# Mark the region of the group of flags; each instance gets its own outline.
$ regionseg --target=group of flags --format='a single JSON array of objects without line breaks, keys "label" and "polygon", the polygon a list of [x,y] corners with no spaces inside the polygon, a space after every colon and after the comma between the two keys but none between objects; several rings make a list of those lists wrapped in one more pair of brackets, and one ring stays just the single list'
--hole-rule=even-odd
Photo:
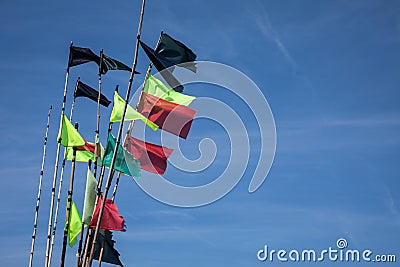
[{"label": "group of flags", "polygon": [[[175,66],[183,67],[196,73],[196,55],[185,45],[162,32],[157,46],[153,49],[140,40],[141,46],[151,62],[161,74],[169,86],[150,74],[146,78],[140,98],[135,109],[128,104],[124,121],[142,120],[153,131],[161,129],[180,137],[186,139],[190,130],[196,111],[188,107],[196,97],[183,94],[183,87],[173,74]],[[123,144],[119,144],[117,148],[114,170],[126,175],[139,178],[142,170],[162,175],[166,171],[168,158],[173,153],[173,149],[141,140],[128,135]],[[96,165],[110,168],[114,151],[117,144],[116,139],[109,129],[105,149],[100,143],[97,135],[94,143],[85,140],[67,117],[62,115],[58,137],[58,142],[66,148],[65,159],[70,161],[83,162],[93,162],[97,159]],[[77,239],[82,229],[82,223],[92,228],[96,227],[103,196],[98,193],[98,182],[88,167],[83,213],[82,217],[72,200],[68,226],[69,245],[72,247],[77,243]],[[96,243],[104,246],[102,261],[123,266],[118,257],[119,253],[115,249],[111,231],[125,231],[125,222],[113,200],[107,198],[100,226],[101,231]],[[109,70],[132,70],[124,64],[102,53],[98,56],[88,48],[77,47],[71,45],[68,64],[68,68],[89,62],[95,62],[99,67],[99,73],[104,74]],[[85,97],[94,101],[107,108],[111,102],[107,97],[78,79],[74,93],[74,98]],[[115,90],[112,112],[110,118],[110,122],[121,122],[125,101]],[[99,248],[96,247],[94,257],[99,257]]]}]

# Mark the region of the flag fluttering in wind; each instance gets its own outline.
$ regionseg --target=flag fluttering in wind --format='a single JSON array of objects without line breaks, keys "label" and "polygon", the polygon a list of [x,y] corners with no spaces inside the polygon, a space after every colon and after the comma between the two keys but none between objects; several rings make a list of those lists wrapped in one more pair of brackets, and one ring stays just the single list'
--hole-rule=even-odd
[{"label": "flag fluttering in wind", "polygon": [[[85,141],[85,145],[76,147],[76,156],[75,161],[78,162],[88,162],[90,161],[95,162],[95,151],[96,151],[95,147],[96,147],[94,143],[86,142]],[[98,147],[100,147],[100,152],[97,159],[97,166],[102,166],[102,158],[104,154],[104,149],[99,142]],[[73,155],[73,149],[72,147],[68,147],[67,146],[66,151],[65,159],[69,161],[72,161]]]},{"label": "flag fluttering in wind", "polygon": [[173,67],[175,65],[174,64],[161,55],[157,53],[151,48],[141,41],[139,41],[144,51],[156,68],[160,73],[166,81],[174,90],[178,92],[182,92],[183,91],[183,87],[180,83],[167,68]]},{"label": "flag fluttering in wind", "polygon": [[[125,221],[123,217],[119,215],[117,206],[113,203],[111,199],[107,198],[105,204],[103,213],[100,224],[100,229],[113,230],[125,232],[126,231],[125,226]],[[94,228],[96,227],[102,202],[104,198],[100,195],[91,221],[90,223],[90,227]]]},{"label": "flag fluttering in wind", "polygon": [[81,231],[82,220],[78,210],[74,202],[72,200],[71,205],[71,207],[69,220],[68,227],[68,237],[69,241],[68,242],[70,247],[72,247],[77,243],[78,239],[77,240],[78,235]]},{"label": "flag fluttering in wind", "polygon": [[[70,48],[68,67],[76,66],[82,64],[89,62],[95,62],[100,67],[100,57],[91,50],[92,49],[72,46]],[[131,68],[130,68],[121,62],[108,56],[103,54],[103,58],[101,66],[101,74],[106,74],[108,70],[124,70],[131,71]],[[139,74],[139,71],[134,73]]]},{"label": "flag fluttering in wind", "polygon": [[[78,162],[87,162],[91,161],[94,162],[95,160],[95,153],[94,155],[95,150],[95,146],[94,144],[89,142],[85,142],[84,146],[80,146],[76,147],[76,156],[75,161]],[[66,152],[65,159],[71,161],[72,161],[73,155],[73,148],[69,147],[66,148]]]},{"label": "flag fluttering in wind", "polygon": [[183,94],[175,91],[167,86],[159,80],[150,74],[149,74],[147,79],[145,83],[143,91],[168,101],[178,104],[187,106],[191,104],[191,103],[195,98],[195,97]]},{"label": "flag fluttering in wind", "polygon": [[[114,169],[126,175],[131,176],[138,178],[141,176],[140,171],[140,164],[138,160],[137,160],[119,144],[117,151],[117,155],[115,161]],[[109,131],[108,136],[107,143],[103,159],[103,165],[109,168],[111,165],[113,154],[116,144],[116,138]]]},{"label": "flag fluttering in wind", "polygon": [[196,111],[186,106],[176,104],[157,97],[143,91],[137,107],[137,110],[147,118],[156,124],[162,129],[186,139],[191,127],[192,121],[196,113]]},{"label": "flag fluttering in wind", "polygon": [[155,50],[155,52],[162,56],[169,61],[176,65],[183,63],[187,63],[180,66],[190,70],[196,73],[196,66],[194,62],[196,59],[196,54],[184,44],[174,39],[167,34],[161,33],[160,40]]},{"label": "flag fluttering in wind", "polygon": [[99,64],[100,60],[99,56],[98,56],[90,50],[92,49],[79,47],[74,46],[70,46],[70,51],[69,58],[68,67],[76,66],[82,64],[93,61],[94,62],[98,64]]},{"label": "flag fluttering in wind", "polygon": [[[125,105],[125,101],[119,96],[117,92],[115,92],[114,95],[114,104],[110,118],[110,122],[121,122],[123,111]],[[141,120],[154,131],[158,129],[158,127],[156,124],[149,120],[129,105],[127,105],[127,108],[125,116],[124,121],[137,120]]]},{"label": "flag fluttering in wind", "polygon": [[128,136],[125,142],[124,146],[127,150],[129,152],[140,162],[141,169],[151,172],[159,174],[163,174],[165,172],[167,165],[167,158],[172,154],[173,150],[172,149],[143,141],[130,136]]},{"label": "flag fluttering in wind", "polygon": [[104,244],[102,257],[101,261],[104,262],[117,265],[123,267],[123,265],[119,258],[120,255],[118,251],[114,248],[114,244],[115,242],[112,238],[112,232],[108,230],[101,230],[98,235],[97,238],[94,252],[93,257],[93,259],[98,260],[99,260],[100,256],[100,254],[103,242],[104,240]]},{"label": "flag fluttering in wind", "polygon": [[[102,70],[102,74],[104,74],[109,70],[122,70],[131,71],[131,68],[119,61],[108,56],[104,54],[103,53]],[[140,73],[136,72],[134,73],[138,74]]]},{"label": "flag fluttering in wind", "polygon": [[[76,89],[74,93],[74,98],[81,97],[86,97],[96,102],[96,104],[98,100],[98,96],[99,92],[88,85],[80,81],[79,80]],[[106,107],[108,107],[111,102],[111,101],[107,99],[107,97],[102,94],[100,96],[100,104]]]},{"label": "flag fluttering in wind", "polygon": [[86,188],[84,202],[84,207],[83,211],[82,220],[86,225],[89,225],[91,221],[93,212],[95,207],[95,203],[97,192],[96,188],[98,183],[90,169],[88,169],[87,174]]},{"label": "flag fluttering in wind", "polygon": [[63,115],[63,116],[60,123],[60,128],[57,139],[64,147],[73,147],[82,146],[86,145],[84,140],[79,133],[65,115]]}]

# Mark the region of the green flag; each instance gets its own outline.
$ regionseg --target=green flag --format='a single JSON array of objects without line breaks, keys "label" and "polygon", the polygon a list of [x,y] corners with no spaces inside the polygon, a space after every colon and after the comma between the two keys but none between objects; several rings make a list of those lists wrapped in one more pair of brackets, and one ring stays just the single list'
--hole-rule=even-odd
[{"label": "green flag", "polygon": [[98,183],[90,169],[88,169],[87,174],[86,189],[84,203],[83,218],[83,222],[87,225],[89,225],[92,218],[93,212],[95,207],[95,203],[97,191],[96,189]]},{"label": "green flag", "polygon": [[143,91],[168,101],[178,104],[188,106],[195,98],[196,97],[186,95],[175,91],[164,84],[159,80],[150,74],[149,75],[146,81]]},{"label": "green flag", "polygon": [[57,140],[65,147],[83,146],[85,145],[85,141],[84,140],[79,133],[65,115],[63,115],[63,116],[60,123],[60,130],[58,134]]},{"label": "green flag", "polygon": [[70,215],[69,219],[68,230],[69,246],[72,247],[77,243],[78,239],[77,240],[78,235],[81,231],[82,220],[77,208],[74,202],[72,200],[71,205]]},{"label": "green flag", "polygon": [[[114,97],[114,105],[112,111],[111,117],[110,118],[110,122],[120,122],[122,118],[123,108],[124,110],[125,101],[119,96],[117,92],[115,92]],[[154,131],[158,129],[158,125],[157,125],[146,118],[129,105],[128,104],[127,108],[124,121],[135,120],[139,119],[141,120],[149,126]]]},{"label": "green flag", "polygon": [[[139,161],[137,160],[128,152],[120,145],[118,147],[117,154],[114,167],[114,170],[120,171],[121,173],[138,178],[141,176],[140,171],[141,170]],[[103,165],[110,168],[114,150],[116,145],[116,139],[110,131],[108,135],[107,143],[103,159]]]},{"label": "green flag", "polygon": [[[87,162],[91,161],[94,162],[95,160],[96,146],[94,143],[86,142],[84,146],[82,146],[76,147],[76,157],[75,161],[78,162]],[[65,159],[69,161],[72,161],[73,155],[73,148],[71,147],[67,147],[66,150]],[[104,153],[104,149],[102,145],[98,142],[98,147],[100,147],[100,154],[99,154],[97,162],[97,166],[101,166],[101,158]]]}]

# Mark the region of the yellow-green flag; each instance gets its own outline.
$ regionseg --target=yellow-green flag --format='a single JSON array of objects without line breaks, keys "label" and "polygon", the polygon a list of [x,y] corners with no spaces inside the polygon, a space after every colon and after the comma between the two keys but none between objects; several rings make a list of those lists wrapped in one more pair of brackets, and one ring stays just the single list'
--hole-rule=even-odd
[{"label": "yellow-green flag", "polygon": [[77,208],[74,202],[72,200],[71,207],[68,228],[68,230],[69,246],[72,247],[77,243],[78,239],[77,240],[78,235],[81,231],[82,220]]},{"label": "yellow-green flag", "polygon": [[[141,120],[154,131],[158,129],[159,126],[154,123],[146,118],[132,107],[128,104],[125,116],[124,121],[136,120],[140,119]],[[114,105],[112,111],[111,117],[110,118],[110,122],[121,122],[123,110],[124,109],[125,101],[119,96],[117,92],[115,92],[114,97]]]},{"label": "yellow-green flag", "polygon": [[[86,142],[84,146],[82,146],[76,147],[76,156],[75,161],[78,162],[88,162],[90,161],[95,162],[96,144],[88,142]],[[100,152],[98,156],[97,162],[97,166],[101,166],[102,162],[102,157],[104,153],[104,148],[98,141],[97,146],[99,150],[100,148]],[[69,161],[72,161],[73,155],[73,148],[71,147],[67,147],[66,150],[65,159]]]},{"label": "yellow-green flag", "polygon": [[87,174],[86,189],[84,203],[83,218],[83,222],[87,225],[89,225],[92,218],[93,213],[95,206],[95,201],[97,192],[96,188],[98,183],[90,169],[88,169]]},{"label": "yellow-green flag", "polygon": [[175,91],[164,84],[159,80],[150,74],[149,75],[146,81],[143,91],[168,101],[178,104],[188,106],[195,98],[195,97],[183,94]]},{"label": "yellow-green flag", "polygon": [[63,116],[60,123],[60,128],[57,139],[64,147],[84,146],[85,145],[85,141],[84,140],[79,133],[65,115],[63,115]]}]

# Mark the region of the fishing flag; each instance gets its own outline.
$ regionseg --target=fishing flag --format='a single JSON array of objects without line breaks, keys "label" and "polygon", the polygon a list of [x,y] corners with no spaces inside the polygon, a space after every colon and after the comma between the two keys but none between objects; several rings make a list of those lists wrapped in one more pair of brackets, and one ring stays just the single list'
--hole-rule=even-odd
[{"label": "fishing flag", "polygon": [[108,230],[100,230],[97,237],[95,248],[93,256],[93,259],[98,260],[99,260],[103,242],[104,242],[102,258],[101,261],[104,262],[117,265],[123,267],[123,265],[119,258],[120,255],[118,251],[114,248],[114,244],[115,242],[112,238],[112,232]]},{"label": "fishing flag", "polygon": [[196,113],[196,111],[185,106],[176,104],[157,97],[153,95],[144,92],[143,91],[137,107],[137,110],[151,121],[158,125],[162,129],[186,139],[188,134],[194,117]]},{"label": "fishing flag", "polygon": [[150,74],[149,74],[147,79],[145,83],[143,91],[168,101],[178,104],[187,106],[191,104],[191,103],[195,98],[195,97],[183,94],[175,91],[167,86],[159,80]]},{"label": "fishing flag", "polygon": [[90,169],[88,167],[87,175],[86,188],[84,202],[83,216],[82,214],[83,221],[86,225],[89,225],[91,221],[93,212],[95,207],[95,203],[97,192],[97,185],[98,183]]},{"label": "fishing flag", "polygon": [[[131,68],[119,61],[108,56],[104,54],[103,53],[102,70],[102,74],[104,74],[109,70],[122,70],[131,71]],[[134,73],[138,74],[140,73],[136,72]]]},{"label": "fishing flag", "polygon": [[[126,175],[135,177],[136,178],[140,178],[140,164],[138,160],[137,160],[119,144],[117,151],[117,155],[115,160],[114,169]],[[107,167],[110,167],[114,151],[116,144],[116,138],[109,131],[108,136],[107,143],[104,155],[102,164]]]},{"label": "fishing flag", "polygon": [[141,41],[139,41],[144,51],[154,65],[166,81],[174,90],[178,92],[182,92],[183,91],[183,87],[180,83],[172,74],[167,68],[172,67],[175,65],[164,57],[156,52],[151,48]]},{"label": "fishing flag", "polygon": [[69,246],[72,247],[76,244],[78,240],[77,237],[80,232],[81,232],[82,220],[78,210],[74,202],[71,199],[71,208],[70,213],[68,226],[68,230]]},{"label": "fishing flag", "polygon": [[[96,104],[98,100],[98,96],[99,92],[91,87],[80,81],[79,80],[74,93],[74,98],[81,97],[86,97],[96,102]],[[111,101],[106,98],[103,94],[100,94],[100,104],[106,107],[108,107],[111,102]]]},{"label": "fishing flag", "polygon": [[[158,126],[154,123],[146,118],[132,107],[128,104],[127,107],[125,116],[124,121],[135,120],[141,120],[154,131],[158,129]],[[110,118],[110,122],[121,122],[122,118],[123,110],[125,105],[125,101],[119,96],[117,92],[115,92],[114,95],[114,104]]]},{"label": "fishing flag", "polygon": [[165,172],[167,165],[167,159],[174,150],[169,148],[157,145],[140,140],[133,137],[129,136],[126,140],[124,145],[128,152],[130,152],[140,163],[141,169],[151,172],[159,174],[163,174]]},{"label": "fishing flag", "polygon": [[[123,217],[119,215],[117,206],[113,203],[111,199],[107,198],[106,200],[102,217],[100,224],[100,228],[103,229],[109,230],[113,230],[125,232],[126,231],[125,226],[125,221]],[[97,222],[99,215],[100,210],[103,199],[102,195],[100,195],[91,221],[90,223],[90,227],[95,228],[97,224]]]},{"label": "fishing flag", "polygon": [[[70,46],[70,51],[69,58],[68,67],[71,67],[93,61],[100,67],[100,57],[94,53],[91,49],[73,46]],[[131,71],[131,68],[130,68],[121,62],[108,56],[103,54],[103,57],[101,67],[101,74],[105,74],[109,70],[124,70]],[[135,71],[136,75],[141,73]]]},{"label": "fishing flag", "polygon": [[160,40],[155,50],[155,52],[162,56],[166,59],[171,62],[175,65],[183,63],[181,66],[190,70],[196,73],[196,66],[194,62],[196,59],[196,54],[184,44],[174,39],[167,34],[161,33]]},{"label": "fishing flag", "polygon": [[60,128],[57,139],[59,143],[65,147],[73,147],[82,146],[86,145],[84,140],[79,133],[65,115],[61,118],[60,127]]},{"label": "fishing flag", "polygon": [[[75,161],[78,162],[87,162],[91,161],[94,162],[95,160],[95,156],[94,152],[95,150],[95,146],[93,143],[85,142],[86,143],[82,146],[75,147],[76,151],[76,156]],[[73,148],[69,147],[66,148],[66,152],[65,159],[71,161],[72,161],[73,155]]]},{"label": "fishing flag", "polygon": [[98,56],[90,50],[92,49],[79,47],[74,46],[70,46],[70,51],[69,58],[68,67],[76,66],[82,64],[93,61],[94,62],[98,64],[99,64],[100,60],[99,56]]}]

